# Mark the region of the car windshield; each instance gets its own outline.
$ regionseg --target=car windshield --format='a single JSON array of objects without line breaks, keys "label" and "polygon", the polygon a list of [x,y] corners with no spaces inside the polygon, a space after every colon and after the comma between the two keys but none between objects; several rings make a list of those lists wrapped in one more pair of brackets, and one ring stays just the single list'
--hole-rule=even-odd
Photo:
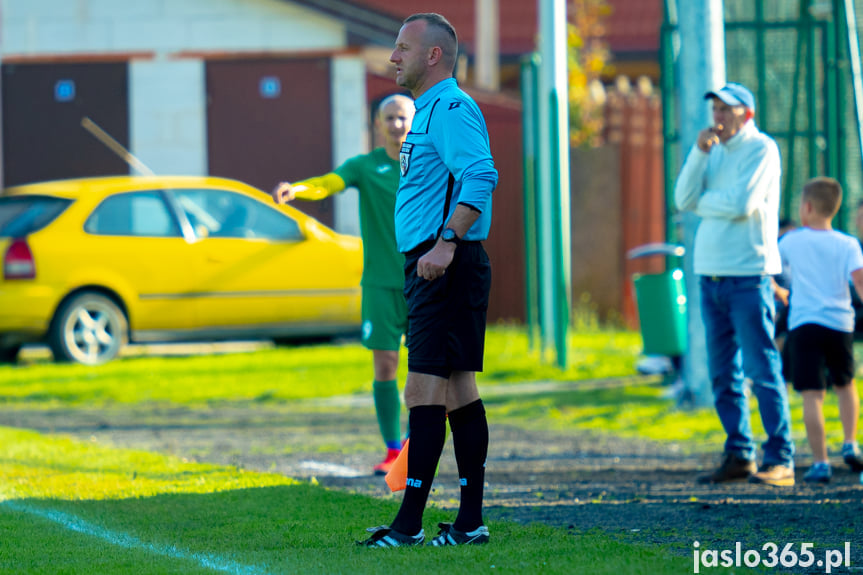
[{"label": "car windshield", "polygon": [[69,199],[47,196],[13,196],[9,197],[0,197],[0,237],[21,237],[35,232],[45,227],[57,217],[73,202]]}]

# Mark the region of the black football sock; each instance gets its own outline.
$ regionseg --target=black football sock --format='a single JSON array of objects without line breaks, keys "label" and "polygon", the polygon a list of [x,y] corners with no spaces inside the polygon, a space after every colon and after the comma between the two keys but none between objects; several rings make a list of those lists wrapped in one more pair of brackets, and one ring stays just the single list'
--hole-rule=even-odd
[{"label": "black football sock", "polygon": [[411,408],[409,412],[410,443],[408,448],[407,475],[405,492],[400,509],[391,525],[392,529],[408,535],[416,535],[422,529],[422,517],[446,437],[446,407],[441,405],[424,405]]},{"label": "black football sock", "polygon": [[472,531],[483,524],[482,510],[485,468],[488,450],[489,434],[485,411],[482,400],[478,400],[449,413],[449,421],[452,432],[454,450],[461,486],[460,506],[454,525],[455,529],[465,532]]}]

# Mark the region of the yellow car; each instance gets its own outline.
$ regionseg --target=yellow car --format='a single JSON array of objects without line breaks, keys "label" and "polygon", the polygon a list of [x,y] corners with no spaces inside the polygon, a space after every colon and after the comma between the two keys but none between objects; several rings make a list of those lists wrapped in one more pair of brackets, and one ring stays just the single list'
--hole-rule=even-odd
[{"label": "yellow car", "polygon": [[7,188],[0,196],[0,253],[3,267],[0,282],[0,362],[14,362],[22,343],[46,342],[57,360],[96,364],[111,360],[127,342],[192,341],[238,338],[284,339],[359,333],[362,262],[362,243],[358,238],[337,234],[316,220],[291,207],[274,205],[269,194],[234,180],[209,177],[123,176],[52,181]]}]

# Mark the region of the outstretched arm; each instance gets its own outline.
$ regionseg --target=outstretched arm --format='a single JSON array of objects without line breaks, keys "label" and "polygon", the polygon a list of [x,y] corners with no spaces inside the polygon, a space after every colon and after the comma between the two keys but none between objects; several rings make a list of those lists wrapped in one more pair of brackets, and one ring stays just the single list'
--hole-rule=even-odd
[{"label": "outstretched arm", "polygon": [[305,180],[292,184],[288,182],[280,182],[271,192],[274,202],[278,204],[285,204],[295,199],[310,200],[321,200],[332,195],[339,193],[347,187],[345,181],[338,175],[332,172],[322,176]]}]

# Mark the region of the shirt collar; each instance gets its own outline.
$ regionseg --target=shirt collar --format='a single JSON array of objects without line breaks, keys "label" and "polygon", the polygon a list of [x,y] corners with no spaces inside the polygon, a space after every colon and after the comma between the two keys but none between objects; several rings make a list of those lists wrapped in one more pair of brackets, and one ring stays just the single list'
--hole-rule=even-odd
[{"label": "shirt collar", "polygon": [[733,149],[741,144],[757,131],[754,121],[750,119],[743,125],[739,131],[724,144],[726,148]]},{"label": "shirt collar", "polygon": [[441,81],[434,85],[428,90],[415,100],[415,106],[418,111],[419,110],[431,103],[446,89],[457,85],[456,79],[451,77]]}]

